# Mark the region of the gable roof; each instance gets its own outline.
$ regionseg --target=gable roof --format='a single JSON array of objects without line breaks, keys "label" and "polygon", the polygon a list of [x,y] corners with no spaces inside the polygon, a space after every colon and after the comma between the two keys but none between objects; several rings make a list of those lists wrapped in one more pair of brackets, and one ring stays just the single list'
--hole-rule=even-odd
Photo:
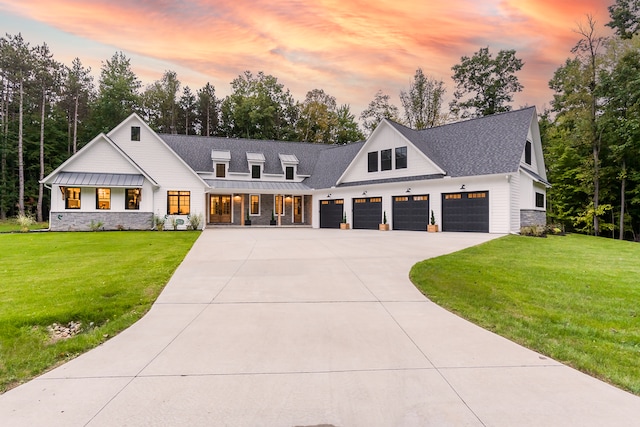
[{"label": "gable roof", "polygon": [[536,116],[535,106],[524,109],[453,123],[437,127],[416,131],[394,122],[389,121],[397,130],[444,170],[448,176],[456,177],[518,172],[521,158],[531,124]]},{"label": "gable roof", "polygon": [[83,147],[76,153],[70,157],[54,170],[40,181],[42,184],[51,184],[53,179],[70,163],[75,160],[79,156],[84,155],[90,151],[92,146],[98,144],[98,141],[103,140],[107,142],[112,147],[143,176],[150,181],[153,186],[158,187],[158,183],[148,174],[124,151],[110,138],[103,133],[101,133]]}]

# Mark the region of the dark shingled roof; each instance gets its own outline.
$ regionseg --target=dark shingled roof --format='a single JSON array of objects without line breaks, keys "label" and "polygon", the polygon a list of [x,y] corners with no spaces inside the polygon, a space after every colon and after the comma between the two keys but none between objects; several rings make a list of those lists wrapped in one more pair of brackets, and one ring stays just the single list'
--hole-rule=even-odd
[{"label": "dark shingled roof", "polygon": [[[391,121],[389,123],[450,176],[455,177],[510,173],[518,171],[529,129],[535,117],[535,106],[523,109],[417,131]],[[212,150],[230,151],[231,156],[229,172],[249,173],[246,153],[263,153],[265,158],[264,174],[284,174],[279,155],[295,155],[299,161],[298,175],[311,175],[302,182],[307,186],[316,189],[333,187],[366,142],[360,142],[339,146],[293,142],[160,134],[162,139],[196,172],[213,172]],[[408,181],[412,178],[398,179]]]},{"label": "dark shingled roof", "polygon": [[262,140],[240,139],[229,138],[160,134],[159,136],[196,172],[213,172],[213,162],[211,158],[211,150],[228,150],[232,154],[228,172],[236,172],[249,173],[246,153],[263,153],[265,157],[264,173],[271,174],[283,174],[282,165],[278,154],[294,154],[299,160],[297,174],[302,175],[311,175],[320,152],[327,149],[328,145],[305,143]]},{"label": "dark shingled roof", "polygon": [[535,106],[523,109],[464,121],[418,131],[413,130],[393,122],[389,122],[419,149],[446,172],[451,177],[484,175],[515,172],[518,170],[530,126],[535,117]]}]

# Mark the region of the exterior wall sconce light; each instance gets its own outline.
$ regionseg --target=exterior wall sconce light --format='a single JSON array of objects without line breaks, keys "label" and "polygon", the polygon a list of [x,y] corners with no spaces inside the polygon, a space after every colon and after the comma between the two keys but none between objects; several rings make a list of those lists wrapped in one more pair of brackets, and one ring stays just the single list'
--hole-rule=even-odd
[{"label": "exterior wall sconce light", "polygon": [[327,196],[327,198],[331,198],[332,194],[330,192]]},{"label": "exterior wall sconce light", "polygon": [[367,195],[367,190],[365,190],[362,194],[363,196]]},{"label": "exterior wall sconce light", "polygon": [[465,189],[465,185],[463,183],[460,188],[460,190],[464,190]]},{"label": "exterior wall sconce light", "polygon": [[407,188],[406,193],[410,193],[411,192],[411,188],[409,188],[411,187]]}]

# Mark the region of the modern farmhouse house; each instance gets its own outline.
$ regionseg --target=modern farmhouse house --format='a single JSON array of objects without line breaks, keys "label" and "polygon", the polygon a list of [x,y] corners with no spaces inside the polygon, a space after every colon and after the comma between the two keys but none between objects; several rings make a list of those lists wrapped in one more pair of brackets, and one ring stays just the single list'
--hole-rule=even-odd
[{"label": "modern farmhouse house", "polygon": [[180,228],[188,227],[190,215],[202,215],[205,225],[270,225],[300,225],[336,229],[344,219],[355,229],[376,229],[385,217],[392,230],[425,230],[432,214],[441,231],[462,231],[518,234],[522,226],[545,225],[547,181],[535,107],[417,131],[384,119],[366,141],[340,146],[305,143],[157,134],[135,113],[107,134],[99,135],[41,181],[52,191],[50,221],[51,231],[88,230],[92,222],[103,224],[104,229],[151,229],[154,216],[179,219]]}]

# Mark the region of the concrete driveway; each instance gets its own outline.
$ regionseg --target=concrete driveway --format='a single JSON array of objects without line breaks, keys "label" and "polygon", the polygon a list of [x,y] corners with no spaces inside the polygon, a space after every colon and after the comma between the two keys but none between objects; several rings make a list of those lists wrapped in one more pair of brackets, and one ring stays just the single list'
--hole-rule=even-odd
[{"label": "concrete driveway", "polygon": [[4,426],[311,426],[323,425],[346,426],[591,426],[637,425],[640,415],[640,399],[560,364],[473,325],[441,309],[418,293],[408,279],[408,271],[416,261],[462,249],[498,237],[486,234],[475,234],[243,228],[239,229],[208,229],[202,234],[149,313],[135,325],[94,350],[30,382],[0,396],[0,423]]}]

